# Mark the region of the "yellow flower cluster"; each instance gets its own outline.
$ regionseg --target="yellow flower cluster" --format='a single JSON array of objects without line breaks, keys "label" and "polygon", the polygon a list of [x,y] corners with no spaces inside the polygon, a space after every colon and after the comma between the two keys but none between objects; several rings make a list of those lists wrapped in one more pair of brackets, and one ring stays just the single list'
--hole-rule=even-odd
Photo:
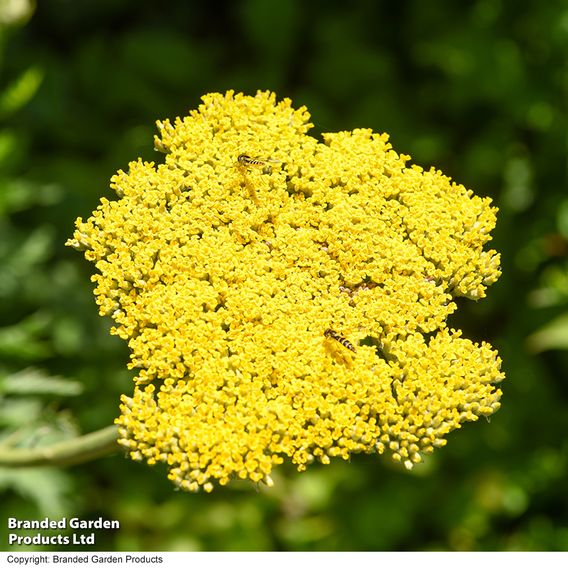
[{"label": "yellow flower cluster", "polygon": [[337,456],[347,459],[355,452],[387,452],[410,468],[436,447],[444,446],[447,432],[498,410],[501,391],[493,385],[503,378],[497,353],[487,344],[474,344],[446,325],[458,295],[478,300],[500,275],[498,253],[484,249],[495,223],[495,208],[437,171],[406,165],[409,158],[393,151],[386,135],[364,129],[323,135],[323,143],[306,134],[311,126],[306,108],[293,109],[290,100],[276,101],[275,94],[264,92],[251,96],[231,93],[206,95],[198,110],[174,122],[159,122],[155,148],[166,154],[164,164],[134,162],[111,179],[117,201],[104,200],[88,221],[78,220],[76,232],[68,244],[83,251],[97,269],[95,294],[102,313],[115,319],[114,333],[127,340],[132,353],[130,367],[138,370],[133,396],[123,398],[119,440],[133,459],[167,463],[170,479],[184,490],[211,490],[235,477],[270,484],[272,467],[288,458],[302,471],[315,460],[325,463]]}]

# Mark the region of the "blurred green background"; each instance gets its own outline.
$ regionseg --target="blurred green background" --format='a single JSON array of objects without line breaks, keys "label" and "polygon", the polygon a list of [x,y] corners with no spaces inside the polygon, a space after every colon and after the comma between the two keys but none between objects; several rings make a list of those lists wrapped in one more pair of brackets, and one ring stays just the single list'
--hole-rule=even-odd
[{"label": "blurred green background", "polygon": [[424,167],[435,166],[479,195],[492,197],[501,210],[492,245],[502,253],[503,276],[480,303],[464,301],[451,322],[473,340],[488,340],[500,351],[507,376],[501,410],[490,420],[468,425],[449,436],[449,443],[410,473],[379,456],[357,456],[299,474],[287,466],[277,469],[273,490],[235,483],[210,495],[175,492],[162,469],[135,463],[118,454],[68,469],[0,470],[0,549],[8,550],[6,518],[104,517],[121,521],[120,532],[97,532],[97,550],[568,550],[568,187],[567,182],[568,4],[561,0],[401,1],[312,2],[255,0],[217,2],[121,0],[44,0],[36,5],[24,0],[0,0],[0,428],[18,435],[22,445],[42,444],[105,427],[117,416],[119,395],[132,389],[127,349],[121,340],[108,334],[110,322],[99,317],[92,294],[91,267],[77,252],[63,246],[77,216],[87,217],[103,196],[111,197],[108,178],[134,158],[161,159],[153,150],[154,120],[186,114],[206,92],[271,90],[309,108],[318,133],[365,127],[390,134],[394,148]]}]

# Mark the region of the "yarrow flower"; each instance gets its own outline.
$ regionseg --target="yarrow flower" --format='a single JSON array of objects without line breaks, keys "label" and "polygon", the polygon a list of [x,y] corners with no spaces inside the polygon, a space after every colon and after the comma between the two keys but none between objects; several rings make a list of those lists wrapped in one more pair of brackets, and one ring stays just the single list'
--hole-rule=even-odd
[{"label": "yarrow flower", "polygon": [[327,464],[334,456],[346,459],[358,452],[389,454],[409,469],[435,448],[445,445],[448,432],[499,409],[500,359],[490,345],[473,343],[446,324],[459,296],[479,300],[500,275],[498,253],[484,249],[497,218],[489,198],[479,198],[438,171],[407,164],[409,157],[395,153],[386,136],[367,129],[325,134],[321,142],[306,134],[312,126],[305,106],[296,110],[288,99],[277,102],[274,93],[259,92],[254,96],[232,93],[206,95],[200,107],[181,120],[159,122],[155,148],[166,154],[164,163],[133,162],[111,179],[118,201],[104,199],[88,221],[79,220],[69,245],[83,251],[97,269],[95,295],[102,314],[114,318],[113,332],[129,342],[132,368],[137,370],[133,395],[122,398],[118,440],[133,459],[167,463],[170,479],[185,491],[210,490],[237,478],[272,484],[272,467],[290,459],[301,472],[314,460]]}]

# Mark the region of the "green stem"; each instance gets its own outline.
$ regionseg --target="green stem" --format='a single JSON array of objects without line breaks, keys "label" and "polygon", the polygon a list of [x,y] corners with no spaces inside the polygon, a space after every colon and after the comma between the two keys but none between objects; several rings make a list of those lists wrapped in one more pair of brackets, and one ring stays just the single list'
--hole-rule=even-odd
[{"label": "green stem", "polygon": [[16,448],[0,447],[0,467],[64,466],[74,465],[87,462],[118,451],[119,447],[117,442],[118,428],[113,425],[85,435],[48,446],[31,448]]}]

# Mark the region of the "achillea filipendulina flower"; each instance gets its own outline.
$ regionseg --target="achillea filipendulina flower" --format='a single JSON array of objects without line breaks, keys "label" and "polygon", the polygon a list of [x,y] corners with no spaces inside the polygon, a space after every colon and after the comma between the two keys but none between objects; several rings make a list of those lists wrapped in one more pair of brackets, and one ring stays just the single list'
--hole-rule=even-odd
[{"label": "achillea filipendulina flower", "polygon": [[326,463],[335,456],[347,459],[355,452],[387,452],[409,468],[445,442],[448,432],[498,410],[501,391],[493,385],[503,379],[497,354],[487,343],[474,344],[446,325],[458,295],[477,300],[500,275],[498,253],[484,249],[495,223],[496,208],[435,170],[425,171],[391,149],[387,136],[365,129],[325,134],[322,143],[306,134],[311,126],[306,108],[292,109],[290,100],[276,101],[274,94],[263,92],[250,96],[232,93],[206,95],[200,108],[182,120],[160,122],[155,147],[166,154],[164,164],[134,162],[111,179],[118,201],[104,200],[88,221],[78,220],[72,245],[97,266],[95,294],[102,313],[115,319],[114,332],[128,341],[132,353],[130,367],[138,370],[133,397],[123,397],[119,440],[134,459],[167,463],[171,480],[185,490],[208,490],[235,477],[270,483],[272,467],[288,458],[302,471],[315,460]]}]

